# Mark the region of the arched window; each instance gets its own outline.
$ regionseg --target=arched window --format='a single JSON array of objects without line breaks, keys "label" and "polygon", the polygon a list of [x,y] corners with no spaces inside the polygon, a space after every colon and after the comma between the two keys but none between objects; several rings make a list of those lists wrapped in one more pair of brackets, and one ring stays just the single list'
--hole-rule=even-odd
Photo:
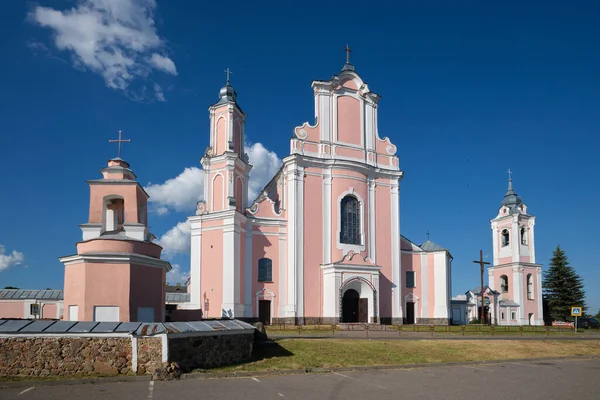
[{"label": "arched window", "polygon": [[527,277],[527,297],[529,300],[533,300],[534,298],[534,289],[533,278],[532,274],[528,274]]},{"label": "arched window", "polygon": [[523,245],[527,245],[527,231],[525,227],[522,227],[520,233],[521,231],[521,242]]},{"label": "arched window", "polygon": [[501,233],[502,237],[502,247],[508,246],[510,242],[509,236],[509,232],[507,229],[503,229]]},{"label": "arched window", "polygon": [[258,260],[258,281],[261,282],[272,282],[272,260],[268,258],[262,258]]},{"label": "arched window", "polygon": [[356,197],[349,195],[343,198],[340,205],[341,211],[341,220],[340,243],[361,245],[360,204]]},{"label": "arched window", "polygon": [[115,195],[111,195],[104,198],[103,215],[103,224],[105,232],[114,231],[122,231],[122,226],[125,221],[124,203],[124,199],[120,196]]},{"label": "arched window", "polygon": [[501,291],[504,292],[508,292],[509,288],[508,281],[508,279],[506,275],[502,275],[500,278],[500,283]]}]

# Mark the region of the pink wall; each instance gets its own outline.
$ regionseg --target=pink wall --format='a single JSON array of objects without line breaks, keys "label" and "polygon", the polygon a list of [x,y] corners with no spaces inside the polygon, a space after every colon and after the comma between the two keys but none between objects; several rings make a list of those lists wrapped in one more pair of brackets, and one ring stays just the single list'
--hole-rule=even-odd
[{"label": "pink wall", "polygon": [[220,117],[217,122],[215,133],[215,142],[214,155],[220,155],[226,151],[227,139],[227,131],[226,133],[227,119],[224,117]]},{"label": "pink wall", "polygon": [[204,311],[204,315],[210,318],[217,318],[222,316],[222,307],[223,269],[223,233],[219,230],[212,230],[202,232],[202,246],[201,255],[202,259],[201,280],[201,300],[204,304],[204,294],[209,300],[209,311]]},{"label": "pink wall", "polygon": [[[497,268],[493,270],[493,277],[495,286],[495,289],[501,293],[504,299],[513,299],[514,287],[513,276],[512,271],[512,267],[506,267],[504,268]],[[502,275],[506,275],[508,279],[508,292],[503,292],[501,288],[501,279],[500,279]]]},{"label": "pink wall", "polygon": [[84,312],[85,296],[85,265],[81,264],[74,265],[66,265],[64,271],[64,319],[68,321],[69,315],[69,305],[79,305],[79,311],[78,320],[86,320]]},{"label": "pink wall", "polygon": [[117,195],[121,196],[125,199],[124,203],[125,207],[125,222],[134,223],[139,223],[138,212],[138,203],[145,202],[146,198],[140,199],[138,195],[142,193],[137,184],[122,185],[118,184],[110,185],[112,184],[90,185],[90,196],[89,223],[102,223],[104,198],[110,195]]},{"label": "pink wall", "polygon": [[[534,268],[525,268],[523,275],[523,280],[522,284],[524,289],[523,293],[524,317],[528,320],[529,313],[533,313],[536,320],[542,318],[543,316],[538,315],[538,301],[541,299],[537,296],[541,296],[541,288],[538,287],[537,282],[537,270]],[[529,300],[527,294],[527,277],[530,273],[533,280],[533,299]]]},{"label": "pink wall", "polygon": [[99,240],[93,239],[91,240],[77,243],[77,254],[113,252],[122,253],[133,253],[147,255],[156,258],[160,258],[162,248],[155,243],[115,240],[103,239]]},{"label": "pink wall", "polygon": [[42,318],[47,319],[57,319],[57,306],[54,302],[53,304],[43,304],[42,311]]},{"label": "pink wall", "polygon": [[247,205],[243,203],[243,183],[242,178],[237,177],[239,178],[236,178],[235,193],[236,203],[236,208],[238,212],[242,212],[245,208],[246,206]]},{"label": "pink wall", "polygon": [[435,254],[427,254],[427,283],[428,287],[427,292],[427,298],[428,304],[427,317],[433,317],[435,314],[435,299],[436,295],[435,286]]},{"label": "pink wall", "polygon": [[234,122],[234,139],[233,137],[234,145],[234,151],[239,154],[241,154],[241,122],[239,118],[236,118]]},{"label": "pink wall", "polygon": [[341,96],[337,98],[337,140],[343,142],[358,145],[362,145],[361,105],[361,101],[349,96]]},{"label": "pink wall", "polygon": [[322,275],[320,266],[323,261],[323,189],[322,178],[317,176],[307,175],[304,182],[304,209],[305,216],[311,215],[304,222],[304,315],[310,317],[322,315]]},{"label": "pink wall", "polygon": [[166,274],[164,269],[160,268],[136,265],[132,265],[130,275],[130,313],[129,317],[131,321],[137,321],[138,307],[154,307],[154,317],[155,321],[162,321],[162,317],[165,306],[165,298]]},{"label": "pink wall", "polygon": [[[252,307],[254,316],[258,316],[258,310],[256,307],[256,299],[255,295],[259,290],[268,289],[276,295],[274,299],[266,297],[265,300],[272,300],[274,313],[271,317],[277,317],[276,313],[279,305],[279,298],[281,295],[278,290],[279,286],[279,270],[280,266],[279,259],[279,237],[271,235],[255,234],[253,235],[252,246]],[[262,258],[270,258],[272,261],[272,282],[258,282],[258,261]],[[254,232],[260,232],[265,234],[278,232],[280,228],[271,226],[254,226]]]},{"label": "pink wall", "polygon": [[[391,210],[391,188],[377,184],[376,189],[375,199],[377,212],[376,215],[376,263],[381,266],[379,282],[380,291],[380,295],[379,313],[381,317],[392,317],[392,296],[391,292],[392,284],[392,262],[391,255],[392,241],[401,240],[397,237],[392,237],[391,230],[391,213],[384,210]],[[378,179],[376,183],[389,183],[388,179]]]},{"label": "pink wall", "polygon": [[22,301],[0,301],[0,318],[24,318],[25,303]]},{"label": "pink wall", "polygon": [[224,191],[224,177],[220,174],[216,174],[212,179],[212,211],[219,211],[224,209],[224,205],[226,194]]}]

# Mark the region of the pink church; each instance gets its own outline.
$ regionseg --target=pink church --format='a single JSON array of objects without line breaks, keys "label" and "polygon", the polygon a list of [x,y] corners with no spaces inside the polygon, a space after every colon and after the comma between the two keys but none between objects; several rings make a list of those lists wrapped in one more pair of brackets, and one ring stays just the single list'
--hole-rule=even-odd
[{"label": "pink church", "polygon": [[245,114],[237,103],[237,94],[229,82],[221,89],[219,101],[210,107],[210,144],[201,160],[204,171],[204,200],[198,203],[196,215],[188,218],[191,226],[190,302],[180,307],[203,310],[204,317],[258,319],[266,323],[337,323],[341,322],[402,323],[450,323],[451,255],[447,250],[429,241],[418,246],[400,234],[400,182],[403,177],[395,147],[388,138],[380,138],[377,126],[379,96],[374,94],[348,61],[340,73],[325,81],[313,81],[315,115],[314,124],[305,123],[294,129],[290,143],[290,155],[284,158],[282,166],[256,199],[248,203],[248,179],[252,167],[244,150]]}]

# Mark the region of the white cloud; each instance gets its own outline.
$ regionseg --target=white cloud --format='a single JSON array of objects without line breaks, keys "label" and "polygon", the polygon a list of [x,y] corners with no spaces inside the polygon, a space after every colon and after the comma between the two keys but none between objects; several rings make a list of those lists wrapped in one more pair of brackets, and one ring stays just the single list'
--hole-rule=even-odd
[{"label": "white cloud", "polygon": [[170,58],[154,53],[151,57],[149,61],[158,69],[162,70],[173,75],[177,75],[176,67],[174,63]]},{"label": "white cloud", "polygon": [[189,277],[189,271],[185,272],[182,271],[180,265],[178,264],[173,264],[171,269],[167,274],[167,282],[172,285],[176,285],[178,283],[185,284],[187,280]]},{"label": "white cloud", "polygon": [[[79,0],[77,6],[67,10],[57,10],[47,7],[37,6],[29,14],[29,19],[40,26],[51,29],[54,34],[54,44],[57,49],[70,52],[74,66],[78,68],[91,70],[101,75],[109,88],[126,92],[132,91],[129,86],[135,79],[146,78],[153,69],[175,75],[177,74],[175,64],[169,57],[157,53],[165,53],[165,42],[158,36],[152,14],[156,7],[156,0]],[[160,93],[155,91],[155,98],[159,99],[164,96],[161,89]],[[129,97],[139,99],[141,94],[131,93]]]},{"label": "white cloud", "polygon": [[248,186],[248,197],[249,203],[253,201],[264,187],[273,177],[277,172],[281,166],[282,162],[276,154],[276,153],[267,149],[260,143],[255,143],[253,144],[246,144],[246,151],[249,157],[249,163],[254,166],[250,172],[250,178]]},{"label": "white cloud", "polygon": [[14,250],[9,255],[5,254],[5,247],[0,244],[0,272],[13,266],[21,264],[25,258],[23,253]]},{"label": "white cloud", "polygon": [[203,193],[203,172],[200,168],[192,167],[183,169],[185,170],[176,177],[169,179],[161,184],[149,184],[145,189],[150,196],[150,202],[158,207],[156,211],[159,215],[164,215],[170,210],[189,212],[195,210],[197,201],[201,200]]},{"label": "white cloud", "polygon": [[163,247],[163,251],[168,255],[184,254],[188,254],[190,250],[190,223],[186,221],[184,222],[180,222],[165,233],[157,240],[158,244]]}]

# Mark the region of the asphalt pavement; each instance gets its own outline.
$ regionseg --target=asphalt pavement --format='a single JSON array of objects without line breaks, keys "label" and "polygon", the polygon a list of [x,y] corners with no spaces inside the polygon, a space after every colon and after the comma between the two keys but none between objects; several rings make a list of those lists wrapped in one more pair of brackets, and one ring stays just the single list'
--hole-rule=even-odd
[{"label": "asphalt pavement", "polygon": [[175,381],[158,381],[140,380],[120,383],[104,382],[89,384],[19,387],[0,389],[0,399],[44,400],[83,399],[88,400],[111,399],[127,400],[132,399],[156,400],[169,399],[183,400],[192,399],[241,399],[248,400],[287,399],[458,399],[496,400],[517,399],[598,399],[600,391],[600,358],[582,359],[539,360],[424,367],[394,370],[330,372],[326,373],[217,379],[191,378]]}]

